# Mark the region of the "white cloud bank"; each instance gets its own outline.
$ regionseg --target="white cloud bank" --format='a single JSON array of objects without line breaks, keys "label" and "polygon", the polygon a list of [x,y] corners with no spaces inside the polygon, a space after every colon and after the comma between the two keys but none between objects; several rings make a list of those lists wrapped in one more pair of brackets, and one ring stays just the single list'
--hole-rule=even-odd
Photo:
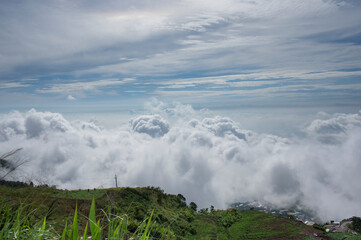
[{"label": "white cloud bank", "polygon": [[189,201],[195,201],[202,207],[213,205],[222,208],[235,201],[257,200],[264,201],[283,207],[294,205],[300,205],[315,212],[319,217],[326,220],[343,218],[361,214],[361,185],[361,113],[330,115],[323,113],[306,127],[304,137],[287,139],[272,135],[259,134],[241,129],[237,123],[228,118],[211,115],[205,111],[195,112],[190,106],[178,105],[172,107],[162,103],[155,105],[149,105],[149,115],[138,116],[130,120],[130,124],[114,129],[104,129],[91,122],[69,122],[61,114],[31,110],[25,113],[13,112],[0,116],[0,149],[5,152],[18,147],[23,147],[20,157],[30,160],[21,171],[23,178],[35,181],[42,179],[61,188],[78,188],[109,187],[114,185],[113,180],[114,174],[118,175],[120,186],[159,186],[168,192],[184,194]]}]

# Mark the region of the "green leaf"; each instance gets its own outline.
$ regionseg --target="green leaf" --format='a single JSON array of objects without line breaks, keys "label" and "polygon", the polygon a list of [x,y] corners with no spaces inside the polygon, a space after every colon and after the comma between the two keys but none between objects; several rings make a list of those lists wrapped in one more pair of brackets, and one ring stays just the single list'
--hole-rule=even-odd
[{"label": "green leaf", "polygon": [[46,217],[44,217],[44,219],[41,229],[41,231],[44,231],[46,226]]},{"label": "green leaf", "polygon": [[61,240],[66,240],[67,232],[67,221],[66,223],[61,237]]},{"label": "green leaf", "polygon": [[78,230],[77,215],[77,204],[76,207],[74,217],[72,228],[72,240],[77,240],[78,238]]},{"label": "green leaf", "polygon": [[35,240],[38,240],[43,239],[44,231],[45,233],[46,221],[46,217],[45,217],[42,225],[39,231],[39,232],[36,233],[36,237]]},{"label": "green leaf", "polygon": [[101,240],[101,232],[100,223],[100,219],[97,221],[96,228],[97,226],[96,230],[96,234],[94,239]]},{"label": "green leaf", "polygon": [[[143,240],[149,239],[150,232],[149,230],[150,230],[151,221],[154,211],[153,209],[152,212],[150,216],[144,232],[141,238]],[[149,231],[149,233],[147,232]]]},{"label": "green leaf", "polygon": [[93,197],[90,209],[89,216],[90,228],[93,239],[95,237],[97,232],[98,232],[98,227],[96,223],[95,206],[95,202],[94,197]]},{"label": "green leaf", "polygon": [[87,221],[86,225],[83,236],[83,240],[87,239],[88,223]]}]

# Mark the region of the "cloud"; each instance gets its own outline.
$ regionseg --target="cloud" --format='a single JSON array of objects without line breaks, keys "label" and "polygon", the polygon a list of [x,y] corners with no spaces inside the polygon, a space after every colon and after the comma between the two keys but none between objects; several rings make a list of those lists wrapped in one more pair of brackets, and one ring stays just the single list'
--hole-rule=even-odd
[{"label": "cloud", "polygon": [[32,86],[30,84],[26,84],[18,82],[3,82],[5,83],[0,83],[0,89],[16,88],[21,88],[28,87]]},{"label": "cloud", "polygon": [[[273,101],[279,97],[288,98],[293,101],[302,101],[300,95],[304,100],[305,96],[311,99],[315,99],[314,93],[319,92],[318,96],[323,96],[327,97],[331,100],[340,94],[340,90],[344,92],[361,90],[361,83],[337,82],[333,79],[353,77],[360,75],[361,71],[333,71],[323,72],[283,71],[276,71],[272,70],[267,72],[261,71],[257,71],[249,73],[239,74],[223,75],[208,77],[184,78],[156,82],[160,85],[155,92],[161,96],[170,97],[181,100],[188,96],[190,99],[195,98],[200,98],[218,97],[223,99],[227,97],[238,96],[242,96],[251,99],[265,100],[269,102]],[[249,103],[255,102],[249,99]],[[327,94],[323,94],[326,90]]]},{"label": "cloud", "polygon": [[95,122],[69,121],[60,114],[33,110],[26,112],[12,112],[0,116],[0,148],[5,152],[18,147],[24,147],[20,157],[29,159],[29,163],[23,166],[17,177],[43,183],[45,179],[48,184],[54,184],[62,188],[77,188],[110,187],[114,185],[112,176],[116,173],[122,186],[159,186],[169,193],[182,193],[190,201],[195,201],[201,207],[215,206],[223,209],[233,202],[258,200],[280,207],[298,206],[310,210],[323,220],[340,219],[361,214],[361,189],[359,188],[361,163],[361,114],[332,114],[321,113],[303,129],[305,133],[302,137],[293,137],[285,138],[273,135],[258,133],[242,129],[239,124],[229,118],[216,116],[208,111],[196,111],[191,106],[179,104],[170,105],[155,100],[147,104],[146,115],[140,115],[131,119],[129,124],[121,124],[118,128],[108,129],[98,126]]},{"label": "cloud", "polygon": [[361,127],[361,116],[358,114],[337,114],[331,118],[321,119],[317,119],[312,122],[306,129],[306,133],[322,142],[327,143],[334,143],[343,141],[347,139],[350,130],[356,128]]},{"label": "cloud", "polygon": [[300,184],[299,181],[295,175],[295,174],[294,170],[290,169],[286,164],[278,164],[274,166],[273,167],[270,173],[271,174],[270,181],[271,179],[272,190],[277,194],[282,195],[284,194],[289,195],[300,192],[299,186],[300,188]]},{"label": "cloud", "polygon": [[95,91],[101,88],[104,88],[117,85],[121,85],[125,83],[131,81],[127,78],[122,80],[118,79],[105,79],[93,81],[78,81],[70,83],[53,84],[52,86],[48,88],[38,89],[37,91],[40,93],[75,93],[87,91]]},{"label": "cloud", "polygon": [[68,95],[67,99],[72,101],[77,99],[71,95]]},{"label": "cloud", "polygon": [[169,130],[169,125],[167,121],[163,119],[158,115],[151,115],[147,116],[142,116],[135,118],[130,121],[132,128],[135,132],[148,134],[149,136],[154,137],[160,137],[166,134]]},{"label": "cloud", "polygon": [[[359,102],[359,91],[361,86],[356,80],[361,74],[359,67],[360,53],[358,37],[360,26],[360,5],[353,1],[348,2],[315,0],[305,2],[266,0],[248,1],[226,0],[221,3],[214,0],[155,1],[151,5],[145,1],[130,1],[83,4],[66,0],[58,2],[16,4],[12,1],[4,3],[0,12],[0,36],[2,40],[0,62],[0,87],[2,98],[14,106],[11,100],[25,91],[31,96],[40,96],[54,103],[59,95],[64,98],[69,95],[96,100],[114,92],[123,93],[107,98],[116,101],[129,97],[142,98],[146,95],[159,96],[167,100],[180,100],[195,104],[199,103],[220,102],[232,105],[236,97],[241,97],[244,104],[267,103],[277,105],[281,103],[311,105],[315,102],[325,102],[355,104]],[[30,84],[18,79],[31,79],[38,78]],[[11,89],[11,94],[5,93],[6,89]],[[89,92],[97,94],[84,94]]]},{"label": "cloud", "polygon": [[10,137],[15,135],[24,134],[25,132],[24,120],[22,115],[18,112],[13,112],[9,114],[6,117],[1,119],[0,128],[0,139],[1,141],[5,141],[9,139]]},{"label": "cloud", "polygon": [[349,1],[342,6],[339,2],[316,0],[305,2],[283,1],[244,1],[228,0],[221,3],[214,0],[208,1],[199,0],[195,1],[184,0],[176,2],[156,1],[151,5],[144,1],[135,4],[131,1],[79,4],[74,4],[70,1],[39,3],[25,3],[20,5],[12,2],[4,4],[0,17],[3,23],[7,18],[13,21],[1,25],[3,42],[1,51],[0,66],[3,74],[11,76],[22,75],[26,77],[45,75],[92,72],[109,74],[120,73],[133,76],[170,75],[177,73],[203,70],[213,72],[217,70],[230,73],[238,72],[242,69],[262,68],[283,70],[328,71],[340,68],[341,63],[346,68],[358,67],[359,49],[348,42],[337,42],[333,35],[332,42],[319,41],[324,38],[329,39],[327,32],[337,32],[340,38],[358,33],[360,18],[358,13],[360,5]]},{"label": "cloud", "polygon": [[245,133],[242,132],[231,119],[223,117],[216,117],[214,118],[207,118],[203,119],[202,123],[204,127],[205,127],[215,134],[216,136],[223,137],[226,135],[232,134],[233,135],[240,139],[246,140],[246,138]]}]

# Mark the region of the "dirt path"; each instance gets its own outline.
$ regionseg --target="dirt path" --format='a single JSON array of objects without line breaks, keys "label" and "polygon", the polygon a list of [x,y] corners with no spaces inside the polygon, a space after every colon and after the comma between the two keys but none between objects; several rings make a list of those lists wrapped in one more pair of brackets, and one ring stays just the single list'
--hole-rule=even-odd
[{"label": "dirt path", "polygon": [[353,222],[351,221],[344,221],[346,222],[342,222],[342,224],[340,226],[336,227],[336,232],[349,232],[349,228],[348,226]]}]

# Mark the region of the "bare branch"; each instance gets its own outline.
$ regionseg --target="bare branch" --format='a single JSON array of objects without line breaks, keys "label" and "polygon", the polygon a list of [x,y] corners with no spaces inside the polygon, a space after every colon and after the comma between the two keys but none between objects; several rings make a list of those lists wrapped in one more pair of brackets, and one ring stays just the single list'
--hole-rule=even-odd
[{"label": "bare branch", "polygon": [[21,160],[11,161],[8,159],[11,155],[12,156],[21,150],[22,150],[22,148],[18,148],[18,149],[13,150],[4,154],[0,157],[0,169],[6,169],[6,172],[4,176],[0,177],[0,179],[3,179],[22,165],[28,161]]},{"label": "bare branch", "polygon": [[18,149],[11,150],[11,151],[4,154],[0,157],[0,159],[4,160],[5,159],[15,154],[19,151],[23,149],[21,148],[16,148]]}]

